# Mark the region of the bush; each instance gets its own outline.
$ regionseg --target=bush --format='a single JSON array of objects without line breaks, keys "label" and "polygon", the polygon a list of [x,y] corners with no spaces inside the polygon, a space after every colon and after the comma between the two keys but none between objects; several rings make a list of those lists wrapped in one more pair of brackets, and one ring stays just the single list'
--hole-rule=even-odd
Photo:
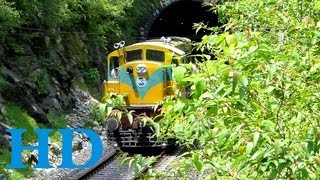
[{"label": "bush", "polygon": [[18,11],[13,7],[13,3],[9,3],[4,0],[0,0],[0,10],[1,8],[0,17],[0,31],[1,31],[0,35],[1,39],[7,35],[14,27],[18,26],[21,22],[20,15]]},{"label": "bush", "polygon": [[207,61],[199,65],[201,69],[199,73],[186,76],[181,80],[193,84],[193,94],[192,99],[167,100],[163,106],[164,120],[159,122],[166,136],[177,137],[180,143],[191,149],[178,164],[172,170],[172,174],[186,175],[190,169],[195,170],[208,179],[214,177],[218,179],[222,178],[251,179],[259,178],[266,179],[315,179],[320,176],[319,166],[320,162],[319,120],[320,115],[318,111],[320,107],[319,95],[319,36],[320,18],[319,14],[320,2],[314,1],[282,0],[278,1],[272,0],[261,1],[242,0],[226,2],[213,8],[219,15],[221,21],[225,23],[220,32],[215,32],[202,38],[199,48],[212,53],[216,55],[216,61]]}]

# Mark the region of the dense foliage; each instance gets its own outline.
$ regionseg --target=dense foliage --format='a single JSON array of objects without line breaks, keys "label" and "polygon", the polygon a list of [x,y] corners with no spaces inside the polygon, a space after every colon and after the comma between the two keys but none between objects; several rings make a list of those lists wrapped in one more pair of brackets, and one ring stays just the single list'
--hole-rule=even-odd
[{"label": "dense foliage", "polygon": [[115,1],[109,0],[98,0],[94,1],[84,0],[73,0],[69,1],[65,0],[57,1],[52,1],[48,0],[42,1],[35,0],[31,1],[21,0],[14,1],[8,0],[0,0],[0,6],[1,10],[0,15],[0,27],[2,43],[6,42],[4,38],[11,35],[26,37],[30,38],[30,32],[35,37],[58,34],[82,33],[88,36],[90,40],[98,41],[102,46],[111,45],[117,40],[126,39],[133,40],[137,35],[138,27],[140,24],[140,19],[149,8],[146,2],[130,0]]},{"label": "dense foliage", "polygon": [[260,178],[265,179],[303,179],[310,178],[314,179],[320,176],[320,144],[319,111],[320,105],[319,82],[320,54],[319,56],[320,1],[280,0],[266,0],[262,1],[246,0],[226,2],[213,8],[219,15],[220,19],[225,25],[217,31],[203,37],[198,49],[214,54],[216,59],[199,64],[200,72],[196,74],[188,72],[188,66],[175,68],[176,81],[183,84],[192,84],[193,93],[191,99],[166,100],[162,110],[166,117],[160,123],[163,136],[172,136],[177,137],[180,143],[192,148],[171,170],[172,174],[185,176],[189,169],[193,169],[209,179],[231,178],[240,179]]}]

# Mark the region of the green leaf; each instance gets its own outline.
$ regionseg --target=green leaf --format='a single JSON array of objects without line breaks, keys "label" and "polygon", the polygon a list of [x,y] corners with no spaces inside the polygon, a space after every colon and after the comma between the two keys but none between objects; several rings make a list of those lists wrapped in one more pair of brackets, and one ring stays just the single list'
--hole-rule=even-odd
[{"label": "green leaf", "polygon": [[107,104],[103,103],[99,103],[98,108],[99,106],[99,114],[101,119],[104,119],[105,117],[105,112]]},{"label": "green leaf", "polygon": [[302,170],[301,168],[302,174],[303,179],[309,179],[310,178],[309,173],[304,167]]},{"label": "green leaf", "polygon": [[119,122],[121,120],[122,116],[122,112],[120,111],[116,111],[116,116]]},{"label": "green leaf", "polygon": [[268,67],[269,73],[270,78],[272,78],[273,74],[276,72],[277,68],[278,67],[274,64],[270,64]]},{"label": "green leaf", "polygon": [[247,90],[247,88],[243,86],[241,86],[239,90],[239,99],[241,100],[245,97]]},{"label": "green leaf", "polygon": [[238,84],[240,77],[240,73],[236,71],[234,71],[233,74],[232,78],[233,76],[232,87],[232,92],[233,94],[235,90],[237,85],[238,85]]},{"label": "green leaf", "polygon": [[315,11],[316,10],[319,9],[320,5],[320,1],[317,1],[314,6]]},{"label": "green leaf", "polygon": [[127,113],[127,117],[130,124],[134,123],[133,122],[133,117],[131,113]]},{"label": "green leaf", "polygon": [[247,80],[246,76],[242,76],[240,80],[243,86],[246,87],[248,86],[248,78]]},{"label": "green leaf", "polygon": [[177,82],[181,82],[183,79],[187,70],[185,70],[187,69],[181,66],[177,66],[179,67],[174,67],[172,68],[174,76],[174,78]]},{"label": "green leaf", "polygon": [[195,84],[196,89],[195,90],[195,94],[196,98],[199,98],[205,89],[206,87],[206,85],[205,81],[201,80],[199,82],[198,80]]},{"label": "green leaf", "polygon": [[261,133],[257,132],[254,134],[253,141],[253,146],[255,147],[257,144],[260,134]]},{"label": "green leaf", "polygon": [[155,133],[156,137],[159,137],[160,135],[160,124],[158,123],[153,123],[153,125],[155,129]]},{"label": "green leaf", "polygon": [[254,147],[254,146],[253,142],[249,142],[246,147],[246,155],[249,156]]},{"label": "green leaf", "polygon": [[203,166],[202,162],[200,160],[199,154],[198,153],[194,153],[193,156],[193,161],[196,168],[200,173],[201,171],[201,170]]},{"label": "green leaf", "polygon": [[226,41],[229,46],[235,45],[236,43],[236,39],[235,35],[231,34],[231,35],[226,36]]},{"label": "green leaf", "polygon": [[113,107],[107,107],[107,111],[106,116],[108,116],[112,113]]},{"label": "green leaf", "polygon": [[120,167],[123,167],[125,164],[130,158],[131,157],[125,157],[127,158],[123,158],[120,164]]},{"label": "green leaf", "polygon": [[224,33],[219,35],[217,39],[216,40],[217,45],[218,44],[224,40],[228,35],[229,37],[229,33],[227,32]]},{"label": "green leaf", "polygon": [[316,71],[319,69],[320,65],[320,63],[317,63],[311,67],[309,72],[312,73],[318,72]]},{"label": "green leaf", "polygon": [[130,159],[130,160],[128,164],[128,169],[131,169],[132,165],[132,163],[136,160],[134,158]]},{"label": "green leaf", "polygon": [[278,139],[276,139],[274,143],[275,153],[278,154],[279,154],[280,150],[280,149],[282,145],[281,141]]},{"label": "green leaf", "polygon": [[248,51],[248,54],[251,54],[255,52],[258,48],[258,46],[251,46]]},{"label": "green leaf", "polygon": [[[268,130],[273,130],[276,126],[276,125],[273,121],[269,120],[262,120],[261,123],[262,126]],[[268,136],[266,134],[262,134],[264,136]],[[269,139],[269,136],[268,137]]]},{"label": "green leaf", "polygon": [[264,151],[263,150],[259,150],[255,152],[250,159],[250,161],[258,161],[263,157],[264,153]]},{"label": "green leaf", "polygon": [[307,141],[304,146],[304,149],[306,153],[310,154],[312,152],[314,144],[313,141]]},{"label": "green leaf", "polygon": [[277,169],[273,169],[270,175],[270,179],[276,179],[278,173]]},{"label": "green leaf", "polygon": [[223,84],[221,84],[216,90],[214,93],[214,96],[218,95],[218,93],[226,86]]},{"label": "green leaf", "polygon": [[186,104],[181,101],[179,101],[177,102],[176,103],[173,110],[176,112],[183,110],[183,109],[185,105]]}]

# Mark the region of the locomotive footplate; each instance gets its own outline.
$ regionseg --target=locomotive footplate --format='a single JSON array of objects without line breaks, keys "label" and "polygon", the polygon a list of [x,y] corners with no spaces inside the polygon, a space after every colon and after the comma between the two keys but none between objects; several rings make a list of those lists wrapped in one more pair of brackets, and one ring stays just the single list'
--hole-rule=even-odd
[{"label": "locomotive footplate", "polygon": [[117,146],[125,148],[133,148],[137,147],[137,148],[141,147],[160,148],[166,148],[171,147],[175,145],[175,141],[171,139],[172,140],[156,140],[153,133],[151,132],[146,132],[139,130],[133,130],[130,129],[126,130],[118,130],[111,132],[109,132],[109,141],[117,143]]}]

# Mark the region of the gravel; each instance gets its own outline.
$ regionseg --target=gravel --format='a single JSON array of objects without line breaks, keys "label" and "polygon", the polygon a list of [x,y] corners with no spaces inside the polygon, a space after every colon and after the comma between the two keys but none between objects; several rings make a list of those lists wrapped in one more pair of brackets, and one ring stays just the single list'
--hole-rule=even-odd
[{"label": "gravel", "polygon": [[[36,177],[32,179],[41,180],[67,180],[67,179],[80,171],[82,170],[80,169],[63,169],[54,168],[50,169],[40,169],[36,171]],[[74,164],[79,165],[83,164],[87,162],[91,156],[91,150],[92,152],[91,146],[89,142],[85,142],[84,144],[84,148],[83,149],[79,151],[75,151],[73,154],[73,160]],[[103,141],[104,147],[104,153],[108,153],[106,151],[110,150],[110,146],[111,147],[105,140]]]},{"label": "gravel", "polygon": [[[69,128],[83,128],[88,121],[92,118],[91,114],[93,106],[98,103],[90,94],[77,88],[73,90],[73,94],[76,98],[76,102],[73,111],[65,116]],[[42,180],[64,180],[71,176],[80,171],[79,169],[61,169],[56,167],[61,164],[61,153],[56,153],[62,150],[54,144],[49,156],[50,162],[55,168],[45,169],[36,169],[34,177],[29,179]],[[88,138],[85,134],[79,133],[74,133],[73,142],[73,149],[74,151],[72,155],[74,164],[79,165],[85,164],[91,156],[92,147],[90,142]],[[91,128],[99,134],[103,144],[104,148],[104,153],[109,150],[112,146],[109,145],[105,135],[107,131],[97,123],[91,120],[95,126]]]}]

